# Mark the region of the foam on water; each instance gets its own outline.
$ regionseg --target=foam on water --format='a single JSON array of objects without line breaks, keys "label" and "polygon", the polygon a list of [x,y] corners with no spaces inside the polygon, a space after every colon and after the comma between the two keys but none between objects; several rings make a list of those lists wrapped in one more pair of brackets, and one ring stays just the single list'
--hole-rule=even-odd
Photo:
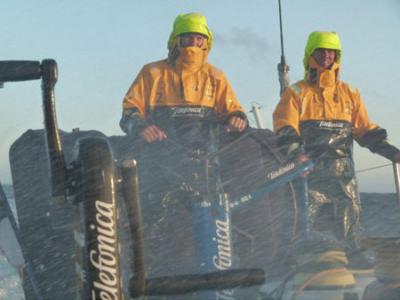
[{"label": "foam on water", "polygon": [[0,251],[0,300],[19,300],[24,299],[24,296],[20,280],[18,273],[7,261],[6,257]]}]

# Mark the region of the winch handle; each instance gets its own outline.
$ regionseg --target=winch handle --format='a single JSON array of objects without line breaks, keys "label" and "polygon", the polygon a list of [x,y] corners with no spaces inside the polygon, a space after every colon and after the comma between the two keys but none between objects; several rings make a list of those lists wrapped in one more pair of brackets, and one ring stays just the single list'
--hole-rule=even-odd
[{"label": "winch handle", "polygon": [[8,82],[23,81],[40,79],[42,74],[41,66],[41,62],[39,61],[12,60],[5,61],[0,61],[0,83]]}]

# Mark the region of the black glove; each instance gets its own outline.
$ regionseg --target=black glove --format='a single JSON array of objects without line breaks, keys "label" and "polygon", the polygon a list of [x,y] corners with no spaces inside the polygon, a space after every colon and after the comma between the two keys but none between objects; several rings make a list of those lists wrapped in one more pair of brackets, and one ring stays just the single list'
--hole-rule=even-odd
[{"label": "black glove", "polygon": [[278,147],[279,147],[282,154],[291,157],[295,157],[304,154],[305,150],[304,149],[304,143],[303,139],[299,136],[293,127],[289,126],[286,126],[282,128],[276,133],[277,137],[277,141]]},{"label": "black glove", "polygon": [[129,136],[133,137],[137,137],[142,130],[151,125],[152,125],[148,120],[142,119],[138,110],[136,109],[127,109],[129,110],[124,110],[123,115],[120,121],[120,126],[123,131]]}]

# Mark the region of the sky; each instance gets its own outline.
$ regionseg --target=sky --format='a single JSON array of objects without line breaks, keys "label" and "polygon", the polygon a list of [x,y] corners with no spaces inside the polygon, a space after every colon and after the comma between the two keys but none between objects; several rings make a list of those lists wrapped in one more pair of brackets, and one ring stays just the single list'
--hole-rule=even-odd
[{"label": "sky", "polygon": [[[208,61],[223,70],[230,81],[242,105],[250,112],[252,105],[261,105],[264,123],[268,128],[272,127],[272,113],[279,99],[279,84],[276,66],[280,59],[278,0],[77,0],[60,1],[48,0],[27,1],[23,0],[1,0],[0,5],[1,46],[0,60],[38,60],[53,58],[58,62],[59,78],[56,88],[58,126],[67,132],[75,128],[86,130],[96,129],[108,135],[123,135],[118,125],[122,108],[122,98],[142,66],[149,62],[165,58],[167,54],[166,44],[175,18],[178,14],[196,11],[204,14],[216,38]],[[400,146],[400,131],[399,125],[400,102],[398,90],[400,76],[400,0],[281,0],[283,13],[283,28],[286,60],[290,67],[290,77],[292,84],[303,77],[302,59],[308,34],[315,30],[336,31],[342,39],[342,56],[341,79],[358,88],[367,107],[372,120],[388,130],[392,142]],[[11,183],[8,153],[10,145],[27,130],[43,128],[40,81],[6,83],[0,91],[0,182]],[[358,174],[361,192],[394,192],[393,170],[390,166]],[[365,149],[355,146],[356,169],[361,170],[390,163]]]}]

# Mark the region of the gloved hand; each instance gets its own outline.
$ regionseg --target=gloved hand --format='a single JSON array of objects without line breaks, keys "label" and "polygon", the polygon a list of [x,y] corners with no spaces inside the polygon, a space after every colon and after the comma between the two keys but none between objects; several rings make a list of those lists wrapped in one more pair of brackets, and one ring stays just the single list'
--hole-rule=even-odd
[{"label": "gloved hand", "polygon": [[168,137],[167,136],[165,132],[157,126],[155,125],[150,125],[146,127],[140,132],[140,135],[144,138],[147,143],[152,143],[155,141],[159,141],[163,140]]},{"label": "gloved hand", "polygon": [[[290,144],[288,148],[287,153],[288,157],[302,163],[303,162],[310,160],[310,158],[305,152],[303,144],[302,144],[298,142],[293,142],[295,143]],[[310,173],[312,171],[308,170],[301,175],[303,177],[307,177]]]},{"label": "gloved hand", "polygon": [[228,123],[226,128],[227,132],[242,132],[246,129],[247,125],[247,121],[240,117],[234,115],[228,119]]},{"label": "gloved hand", "polygon": [[[298,161],[300,162],[304,162],[310,160],[310,159],[305,153],[301,153],[297,158]],[[310,174],[312,170],[308,170],[306,171],[300,175],[302,176],[300,177],[306,177]]]},{"label": "gloved hand", "polygon": [[304,143],[302,137],[299,136],[293,127],[289,126],[286,126],[282,128],[276,133],[277,137],[277,143],[281,150],[282,154],[291,158],[293,158],[299,156],[299,155],[304,153]]}]

